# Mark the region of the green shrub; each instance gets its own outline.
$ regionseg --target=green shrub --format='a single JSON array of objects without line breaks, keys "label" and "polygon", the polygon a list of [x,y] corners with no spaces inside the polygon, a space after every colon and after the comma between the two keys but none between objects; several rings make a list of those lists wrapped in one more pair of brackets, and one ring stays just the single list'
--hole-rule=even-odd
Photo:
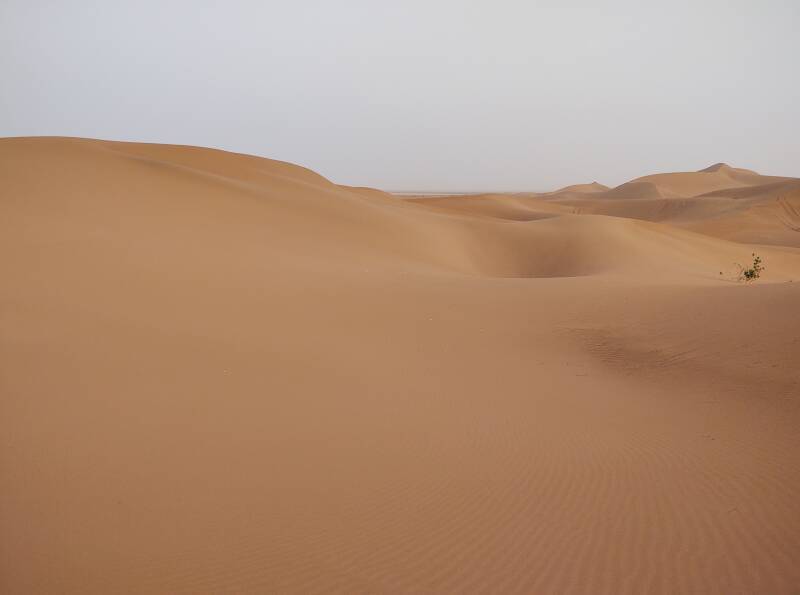
[{"label": "green shrub", "polygon": [[752,252],[753,260],[752,267],[747,268],[737,263],[739,270],[739,281],[749,282],[760,278],[761,274],[765,269],[762,265],[762,261],[761,257]]}]

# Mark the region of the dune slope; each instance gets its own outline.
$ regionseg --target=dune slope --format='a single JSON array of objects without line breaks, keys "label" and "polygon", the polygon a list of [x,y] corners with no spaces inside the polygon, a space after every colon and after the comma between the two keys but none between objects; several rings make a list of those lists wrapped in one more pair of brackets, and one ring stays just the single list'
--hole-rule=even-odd
[{"label": "dune slope", "polygon": [[[524,593],[794,593],[800,585],[800,433],[800,316],[800,248],[772,232],[773,217],[793,217],[794,198],[776,187],[764,190],[785,214],[761,213],[766,246],[743,243],[755,217],[731,208],[736,195],[699,196],[717,183],[688,188],[661,180],[636,182],[660,193],[647,199],[602,197],[605,188],[546,197],[492,195],[404,200],[383,192],[340,186],[292,164],[200,148],[57,138],[0,139],[0,304],[0,593],[321,593],[495,592]],[[764,257],[768,273],[754,285],[736,283],[734,266],[756,250]],[[656,217],[661,200],[690,200],[702,206],[679,203],[681,216]],[[737,234],[728,234],[717,221],[738,212]],[[728,188],[759,187],[739,180]]]}]

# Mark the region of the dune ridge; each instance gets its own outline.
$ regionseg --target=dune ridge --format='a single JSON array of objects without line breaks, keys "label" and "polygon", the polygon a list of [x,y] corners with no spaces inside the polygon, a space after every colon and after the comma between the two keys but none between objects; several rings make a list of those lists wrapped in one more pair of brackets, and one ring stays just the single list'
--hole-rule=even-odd
[{"label": "dune ridge", "polygon": [[[0,593],[315,593],[501,592],[516,593],[795,593],[800,583],[799,505],[800,343],[800,182],[718,164],[699,172],[650,175],[611,189],[596,183],[542,193],[404,197],[374,189],[338,185],[308,169],[280,161],[196,147],[44,137],[0,139],[0,301]],[[763,278],[749,286],[736,281],[737,269],[756,251],[768,267]]]}]

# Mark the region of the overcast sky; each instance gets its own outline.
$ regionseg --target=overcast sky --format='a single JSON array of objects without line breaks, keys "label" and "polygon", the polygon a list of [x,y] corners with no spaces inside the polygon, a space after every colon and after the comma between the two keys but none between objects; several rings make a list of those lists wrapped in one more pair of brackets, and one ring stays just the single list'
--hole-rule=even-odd
[{"label": "overcast sky", "polygon": [[0,0],[0,136],[62,135],[209,146],[270,157],[305,165],[340,183],[400,190],[542,190],[593,179],[612,185],[654,171],[695,170],[720,161],[773,174],[800,175],[800,0],[301,0],[97,0]]}]

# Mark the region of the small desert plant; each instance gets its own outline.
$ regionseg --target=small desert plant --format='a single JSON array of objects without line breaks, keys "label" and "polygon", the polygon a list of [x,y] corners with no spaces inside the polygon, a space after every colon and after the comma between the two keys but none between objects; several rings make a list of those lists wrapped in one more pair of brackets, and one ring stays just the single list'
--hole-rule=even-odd
[{"label": "small desert plant", "polygon": [[760,278],[761,274],[765,269],[762,265],[762,261],[761,257],[752,252],[753,260],[752,267],[747,268],[737,263],[739,270],[739,281],[749,282]]}]

